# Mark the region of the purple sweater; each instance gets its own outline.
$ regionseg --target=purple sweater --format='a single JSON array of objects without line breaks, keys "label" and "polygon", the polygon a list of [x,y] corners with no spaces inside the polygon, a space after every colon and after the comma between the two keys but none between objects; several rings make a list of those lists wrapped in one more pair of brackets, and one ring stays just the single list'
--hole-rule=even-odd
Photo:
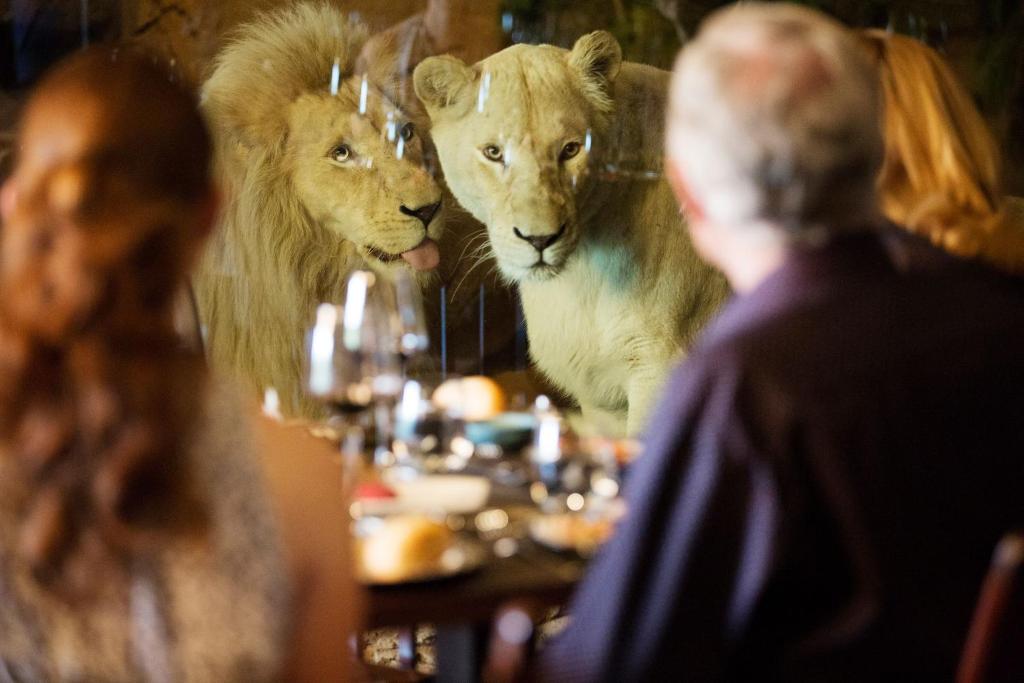
[{"label": "purple sweater", "polygon": [[832,681],[951,680],[981,582],[998,537],[1024,523],[1024,284],[966,262],[910,273],[898,272],[878,236],[865,234],[835,240],[826,248],[796,253],[760,287],[728,304],[670,380],[649,430],[647,453],[637,462],[625,489],[631,512],[596,561],[572,603],[570,627],[543,652],[538,677],[556,681],[740,680]]}]

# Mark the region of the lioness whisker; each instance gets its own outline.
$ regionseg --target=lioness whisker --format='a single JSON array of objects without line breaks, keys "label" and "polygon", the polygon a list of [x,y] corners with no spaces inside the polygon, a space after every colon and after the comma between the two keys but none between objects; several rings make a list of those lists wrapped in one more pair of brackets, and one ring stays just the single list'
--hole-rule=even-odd
[{"label": "lioness whisker", "polygon": [[[486,240],[486,231],[480,231],[470,234],[464,241],[465,245],[457,260],[460,261],[466,254],[466,252],[472,244],[474,239],[482,237]],[[473,250],[479,249],[481,245],[479,245]]]},{"label": "lioness whisker", "polygon": [[453,291],[451,296],[450,301],[454,301],[459,290],[470,274],[480,265],[487,262],[490,259],[481,258],[468,269]]}]

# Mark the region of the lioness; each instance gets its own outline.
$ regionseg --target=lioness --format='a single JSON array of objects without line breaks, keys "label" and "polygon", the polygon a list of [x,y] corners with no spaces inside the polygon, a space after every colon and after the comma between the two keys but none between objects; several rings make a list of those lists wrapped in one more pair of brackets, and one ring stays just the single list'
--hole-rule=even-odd
[{"label": "lioness", "polygon": [[609,33],[598,31],[578,39],[571,52],[550,46],[514,45],[471,67],[450,56],[427,58],[414,71],[414,86],[431,119],[431,131],[448,185],[459,202],[487,227],[490,243],[503,276],[518,284],[526,317],[531,355],[542,371],[576,400],[585,413],[611,416],[615,428],[633,434],[642,429],[650,406],[671,367],[728,292],[724,279],[696,257],[668,185],[652,169],[660,169],[664,110],[669,73],[647,66],[622,62],[620,46]]},{"label": "lioness", "polygon": [[434,269],[440,258],[437,244],[444,221],[442,190],[422,165],[423,143],[414,123],[378,88],[376,74],[355,75],[354,64],[367,36],[364,26],[348,21],[341,11],[324,4],[301,4],[263,15],[241,28],[217,57],[213,73],[202,88],[203,106],[215,135],[219,173],[227,191],[227,204],[219,229],[196,281],[201,314],[208,331],[209,351],[214,364],[234,370],[259,390],[276,387],[286,414],[317,414],[318,408],[304,397],[302,386],[304,332],[318,301],[340,301],[347,272],[366,266],[386,276],[397,267],[411,268],[418,274]]}]

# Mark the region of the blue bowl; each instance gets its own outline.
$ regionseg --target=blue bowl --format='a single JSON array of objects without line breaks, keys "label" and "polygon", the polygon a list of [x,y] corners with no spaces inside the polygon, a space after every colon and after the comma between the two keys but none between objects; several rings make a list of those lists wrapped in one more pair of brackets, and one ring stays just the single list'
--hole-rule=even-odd
[{"label": "blue bowl", "polygon": [[522,448],[529,444],[532,438],[536,421],[533,415],[529,413],[511,412],[500,414],[491,420],[472,422],[468,422],[465,426],[465,436],[475,444],[495,444],[506,450],[514,450]]}]

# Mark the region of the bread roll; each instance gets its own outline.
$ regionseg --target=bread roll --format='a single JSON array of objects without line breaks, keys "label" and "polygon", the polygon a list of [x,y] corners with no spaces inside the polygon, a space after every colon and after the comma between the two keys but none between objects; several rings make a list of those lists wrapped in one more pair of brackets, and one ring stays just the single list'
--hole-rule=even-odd
[{"label": "bread roll", "polygon": [[433,401],[436,406],[451,413],[457,414],[470,421],[478,421],[491,419],[506,409],[506,399],[500,386],[490,378],[482,376],[470,376],[468,377],[448,380],[440,385],[433,394]]},{"label": "bread roll", "polygon": [[426,517],[411,515],[400,515],[385,519],[381,529],[361,542],[361,558],[363,574],[372,581],[392,582],[429,573],[438,567],[442,556],[452,543],[452,533],[446,526]]}]

